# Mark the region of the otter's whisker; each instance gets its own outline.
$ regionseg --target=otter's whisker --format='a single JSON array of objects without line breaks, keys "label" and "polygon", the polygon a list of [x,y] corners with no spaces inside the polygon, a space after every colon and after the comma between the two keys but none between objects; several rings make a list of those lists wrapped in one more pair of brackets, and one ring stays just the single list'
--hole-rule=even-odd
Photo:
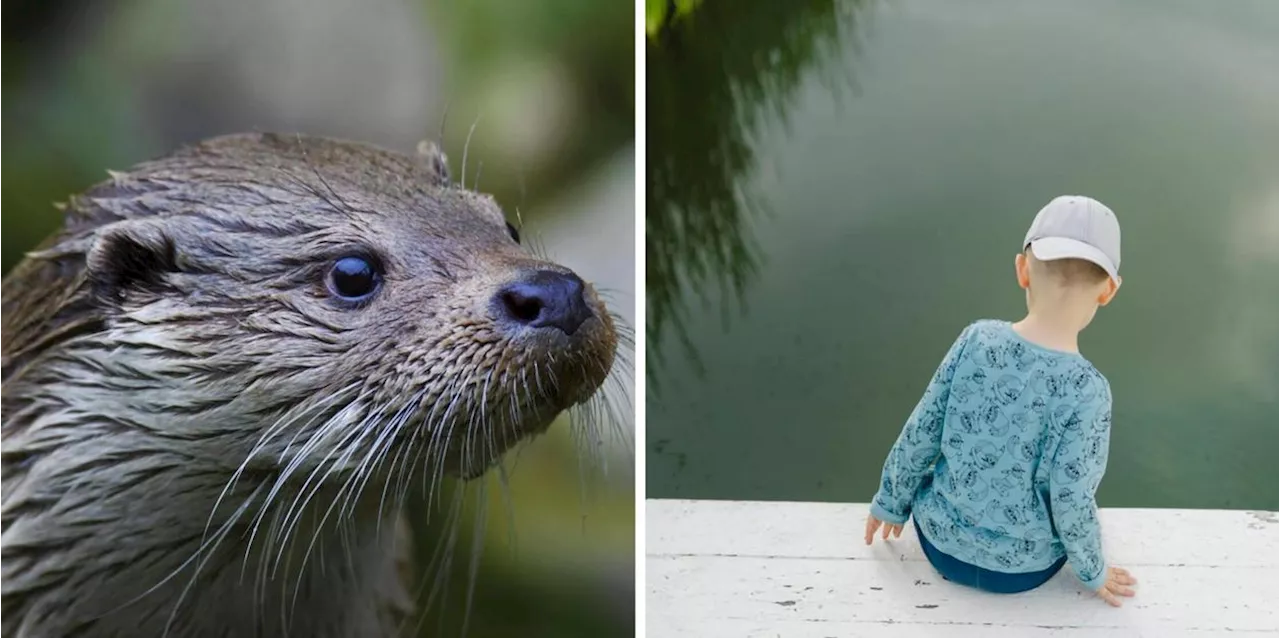
[{"label": "otter's whisker", "polygon": [[443,496],[443,490],[436,493],[436,488],[441,487],[444,479],[444,468],[448,461],[449,449],[453,444],[453,429],[456,418],[452,418],[457,402],[460,398],[461,388],[456,388],[450,396],[440,423],[448,423],[442,427],[436,427],[431,443],[435,456],[434,469],[431,473],[431,487],[428,497],[430,501],[430,496]]},{"label": "otter's whisker", "polygon": [[433,609],[438,594],[443,602],[447,595],[445,586],[450,571],[459,528],[466,487],[462,485],[455,490],[445,525],[448,530],[437,543],[426,570],[431,576],[425,577],[415,596],[420,599],[423,591],[429,583],[431,586],[421,610],[413,635],[420,635],[422,623],[426,620],[429,611]]},{"label": "otter's whisker", "polygon": [[501,494],[508,523],[508,544],[513,556],[516,552],[516,532],[514,507],[512,499],[508,472],[505,463],[500,462],[497,467],[498,471],[499,484],[501,488]]},{"label": "otter's whisker", "polygon": [[[282,166],[275,166],[275,171],[289,183],[299,186],[305,195],[310,195],[327,204],[331,210],[342,214],[349,215],[356,211],[340,200],[336,202],[318,188],[290,172]],[[314,173],[315,167],[311,167],[309,161],[304,160]],[[332,193],[332,188],[325,185]]]},{"label": "otter's whisker", "polygon": [[[306,511],[306,507],[317,492],[327,484],[328,477],[340,468],[346,467],[362,441],[377,430],[376,424],[386,406],[370,415],[366,415],[357,427],[353,428],[319,461],[306,479],[291,503],[284,521],[283,537],[286,543],[283,543],[272,568],[273,578],[284,555],[287,541],[292,535]],[[324,475],[317,480],[319,473],[324,468]],[[336,458],[328,459],[341,449]],[[329,459],[327,470],[325,463]]]},{"label": "otter's whisker", "polygon": [[[520,373],[519,384],[515,386],[515,392],[513,392],[513,412],[512,427],[515,428],[515,424],[518,420],[517,412],[520,402],[519,394],[521,389],[523,389],[526,401],[531,403],[533,398],[532,389],[529,383],[529,368],[526,366],[521,368]],[[515,378],[512,382],[515,383]]]},{"label": "otter's whisker", "polygon": [[229,531],[237,519],[251,505],[253,498],[257,496],[257,489],[245,499],[245,500],[219,528],[212,539],[203,534],[197,542],[197,547],[190,556],[157,582],[139,594],[99,615],[99,617],[103,617],[125,608],[144,598],[154,592],[181,573],[184,569],[200,558],[205,551],[214,548]]},{"label": "otter's whisker", "polygon": [[[331,433],[338,435],[339,439],[332,445],[327,453],[315,463],[315,467],[288,509],[291,511],[308,486],[318,470],[336,453],[343,448],[342,442],[363,432],[362,424],[370,417],[367,413],[356,427],[349,427],[349,419],[355,412],[364,410],[364,395],[359,395],[324,422],[280,472],[267,498],[267,505],[273,505],[276,498],[303,464],[312,458],[312,454],[322,443],[326,443]],[[266,511],[265,507],[255,521],[255,531]],[[286,516],[285,524],[289,523]]]},{"label": "otter's whisker", "polygon": [[492,367],[486,376],[482,392],[481,405],[481,437],[487,449],[488,456],[483,465],[485,467],[498,461],[499,455],[495,446],[496,428],[491,422],[489,415],[489,388],[493,381],[494,371]]},{"label": "otter's whisker", "polygon": [[[575,442],[575,462],[577,469],[580,514],[585,524],[586,512],[585,508],[589,500],[588,492],[587,467],[583,462],[593,457],[590,452],[593,448],[591,438],[591,428],[571,427],[570,432],[572,438]],[[572,425],[572,413],[570,417]]]},{"label": "otter's whisker", "polygon": [[485,546],[484,542],[488,513],[487,482],[481,481],[479,487],[479,505],[476,509],[475,520],[473,524],[472,553],[469,570],[468,584],[462,628],[460,635],[465,637],[468,631],[480,562]]},{"label": "otter's whisker", "polygon": [[414,452],[418,438],[411,433],[409,436],[401,436],[405,424],[420,410],[420,406],[412,403],[412,408],[406,417],[395,426],[395,440],[399,441],[394,453],[384,452],[377,461],[378,466],[390,455],[390,459],[387,465],[387,478],[383,482],[378,504],[379,524],[383,516],[383,511],[389,494],[393,496],[392,501],[392,512],[400,510],[398,499],[394,498],[400,488],[412,474],[415,468],[409,466],[407,462]]},{"label": "otter's whisker", "polygon": [[[343,443],[353,437],[361,439],[368,434],[369,428],[365,425],[371,416],[367,413],[355,427],[348,427],[345,416],[350,412],[363,411],[363,395],[349,404],[328,420],[318,433],[309,441],[275,481],[266,503],[254,523],[254,531],[250,537],[250,545],[263,516],[274,503],[274,498],[302,465],[302,461],[311,457],[315,447],[325,440],[330,431],[340,432],[339,438],[326,454],[318,460],[294,498],[285,509],[283,519],[277,518],[278,526],[274,523],[269,530],[267,549],[275,545],[280,548],[270,570],[270,577],[274,578],[282,558],[288,548],[292,529],[300,517],[306,504],[318,489],[323,485],[323,481],[315,481],[319,472],[327,466],[326,477],[349,454]],[[339,458],[331,458],[337,453]],[[314,481],[314,487],[308,490]]]},{"label": "otter's whisker", "polygon": [[[398,451],[396,456],[400,457],[398,469],[394,460],[392,464],[395,485],[392,491],[392,505],[393,511],[402,512],[406,507],[408,491],[412,487],[414,475],[419,469],[417,463],[424,447],[421,443],[424,439],[410,434],[402,447],[403,455]],[[391,481],[387,481],[387,486],[391,485]]]},{"label": "otter's whisker", "polygon": [[585,417],[577,425],[588,433],[584,438],[588,439],[590,446],[586,452],[587,460],[597,467],[606,475],[608,474],[608,456],[606,452],[603,434],[602,416],[600,408],[601,403],[599,399],[593,398],[583,406]]},{"label": "otter's whisker", "polygon": [[[310,168],[312,172],[325,188],[341,205],[338,210],[349,213],[354,213],[358,211],[339,195],[311,162],[305,144],[302,139],[301,135],[296,135],[296,140],[304,163]],[[329,205],[333,205],[331,201]]]},{"label": "otter's whisker", "polygon": [[447,119],[450,109],[451,103],[451,99],[446,97],[444,105],[442,110],[437,139],[442,147],[444,145]]},{"label": "otter's whisker", "polygon": [[263,449],[269,441],[286,427],[308,412],[313,410],[318,411],[302,429],[309,428],[325,409],[342,398],[348,392],[356,388],[357,384],[353,383],[339,390],[314,406],[304,404],[295,409],[287,411],[283,414],[269,427],[263,433],[234,472],[215,501],[205,527],[206,535],[223,498],[233,489],[255,455]]},{"label": "otter's whisker", "polygon": [[223,525],[211,540],[213,544],[209,547],[207,542],[201,544],[188,560],[184,562],[161,581],[141,595],[135,597],[135,601],[158,588],[183,569],[193,560],[203,555],[173,606],[165,625],[163,636],[167,638],[178,611],[190,590],[196,582],[203,567],[213,556],[221,542],[230,532],[236,523],[256,497],[262,486],[261,483],[245,500],[241,505]]},{"label": "otter's whisker", "polygon": [[[256,561],[253,585],[257,609],[266,609],[268,597],[268,586],[269,582],[268,571],[269,564],[265,557],[270,554],[271,546],[270,539],[273,534],[272,530],[277,529],[280,524],[281,517],[284,513],[280,507],[272,508],[271,521],[268,531],[268,540],[258,554],[265,559]],[[241,579],[243,580],[244,571],[251,562],[253,555],[253,542],[257,529],[251,529],[250,542],[245,544],[244,557],[241,570]],[[268,503],[264,503],[263,508],[267,507]],[[281,616],[285,615],[281,609]]]},{"label": "otter's whisker", "polygon": [[[330,452],[317,465],[328,459],[340,446],[340,441],[352,435],[352,432],[358,429],[344,427],[345,421],[357,411],[364,409],[364,395],[358,395],[318,427],[308,438],[306,442],[285,465],[278,477],[268,497],[268,504],[272,503],[294,473],[311,458],[311,454],[333,434],[340,437],[339,442],[331,447]],[[296,433],[282,452],[280,460],[282,463],[287,457],[288,451],[300,433]]]},{"label": "otter's whisker", "polygon": [[[363,493],[370,477],[377,473],[377,469],[388,456],[387,451],[392,442],[399,440],[401,431],[410,418],[419,410],[419,403],[426,393],[424,389],[416,393],[395,416],[388,425],[384,434],[374,445],[377,455],[373,462],[372,467],[367,471],[358,488],[358,492]],[[385,517],[383,508],[391,481],[386,480],[382,489],[377,511],[378,517],[375,528],[380,534],[382,521]],[[401,445],[396,453],[397,456],[404,452],[405,446]],[[394,467],[394,458],[389,465]]]},{"label": "otter's whisker", "polygon": [[[315,448],[327,434],[327,429],[335,415],[332,415],[317,427],[315,432],[308,429],[314,424],[314,420],[310,422],[306,428],[299,428],[280,451],[276,463],[285,463],[289,456],[295,442],[305,435],[308,442],[303,448],[294,454],[293,462],[301,458],[305,458],[308,451]],[[352,408],[366,395],[361,393],[345,404],[343,410]],[[351,384],[355,387],[360,384]]]},{"label": "otter's whisker", "polygon": [[350,511],[354,511],[355,496],[363,493],[368,481],[376,472],[376,468],[385,455],[384,449],[395,441],[402,425],[410,418],[416,409],[416,403],[427,391],[423,389],[414,394],[388,421],[367,452],[343,487],[345,491],[348,484],[354,485],[344,499],[343,511],[347,511],[347,504],[351,505]]},{"label": "otter's whisker", "polygon": [[605,382],[597,396],[604,396],[612,405],[614,401],[620,401],[626,404],[619,410],[615,410],[611,416],[617,423],[632,415],[631,404],[632,397],[630,389],[634,387],[634,367],[629,352],[623,351],[617,355],[611,369],[605,370],[607,364],[602,360],[597,359],[597,366],[606,372]]},{"label": "otter's whisker", "polygon": [[555,368],[558,362],[554,353],[547,353],[547,371],[548,373],[547,378],[552,388],[553,393],[559,394],[560,388],[558,377],[555,373]]},{"label": "otter's whisker", "polygon": [[466,190],[466,179],[467,159],[469,150],[469,146],[477,125],[482,117],[478,113],[470,128],[464,146],[462,161],[461,180],[460,185],[462,189]]},{"label": "otter's whisker", "polygon": [[540,365],[535,361],[531,367],[534,375],[535,386],[537,390],[537,396],[546,396],[546,391],[542,384],[542,381],[540,371]]},{"label": "otter's whisker", "polygon": [[471,478],[473,474],[473,463],[476,456],[475,449],[480,428],[477,416],[478,408],[470,401],[466,410],[466,420],[463,426],[463,434],[464,440],[462,454],[462,474],[464,478]]},{"label": "otter's whisker", "polygon": [[[417,429],[405,437],[407,443],[403,457],[402,466],[398,471],[394,471],[397,483],[395,491],[396,511],[403,511],[407,500],[408,493],[413,483],[413,474],[419,470],[418,460],[429,448],[430,437],[423,436],[423,430],[431,428],[428,413],[423,412],[425,397],[414,407],[414,414],[423,414],[422,422],[416,425]],[[425,486],[425,478],[429,472],[423,471],[424,481],[423,495],[427,493]]]},{"label": "otter's whisker", "polygon": [[[303,572],[314,547],[322,532],[325,524],[335,507],[339,504],[343,490],[347,489],[348,484],[352,486],[352,493],[362,492],[364,488],[364,483],[360,483],[359,487],[355,487],[355,479],[361,474],[359,467],[347,480],[332,501],[316,526],[311,539],[303,555],[302,563],[299,568],[299,573]],[[390,436],[398,432],[400,427],[412,412],[414,404],[412,401],[404,407],[382,428],[384,432],[373,443],[369,452],[360,463],[360,467],[365,466],[373,456],[377,454],[383,440],[391,441]],[[291,604],[291,615],[296,607],[298,596],[301,590],[301,579],[298,579],[299,585],[295,589]],[[375,526],[380,531],[382,517],[380,516]],[[366,473],[365,481],[374,472],[371,468]],[[420,398],[425,392],[420,390],[416,398]],[[372,430],[377,425],[370,425]],[[358,445],[358,440],[351,447]],[[378,511],[381,515],[381,506]]]},{"label": "otter's whisker", "polygon": [[468,428],[471,445],[471,450],[466,462],[471,465],[465,475],[469,479],[483,472],[489,467],[492,456],[486,459],[485,455],[492,451],[493,440],[490,434],[489,413],[487,398],[489,384],[492,378],[492,370],[490,370],[480,388],[480,401],[472,405]]},{"label": "otter's whisker", "polygon": [[435,450],[436,457],[433,472],[424,473],[424,482],[431,473],[431,486],[428,492],[428,502],[437,494],[436,489],[443,479],[446,465],[446,458],[452,437],[455,419],[453,417],[463,389],[460,375],[452,381],[445,389],[445,394],[441,395],[427,420],[428,425],[435,421],[432,417],[444,396],[449,396],[438,423],[448,423],[447,427],[433,427],[431,444],[428,449],[428,456]]},{"label": "otter's whisker", "polygon": [[[447,459],[448,446],[453,440],[453,429],[458,425],[457,421],[462,419],[462,441],[460,446],[461,458],[460,464],[463,476],[467,474],[468,466],[467,458],[468,444],[468,438],[471,432],[471,412],[473,408],[470,401],[462,401],[462,392],[470,392],[470,388],[464,386],[458,388],[444,413],[444,420],[448,420],[449,426],[443,440],[445,447],[440,448],[439,471],[443,474]],[[460,410],[454,411],[454,407],[460,407]]]},{"label": "otter's whisker", "polygon": [[[508,385],[507,392],[507,402],[509,409],[509,413],[507,416],[507,425],[504,437],[509,433],[513,442],[520,440],[517,431],[516,433],[517,424],[519,420],[520,393],[520,380],[514,375],[510,375],[505,372],[503,376]],[[524,376],[522,370],[521,377]]]},{"label": "otter's whisker", "polygon": [[[544,239],[540,232],[526,232],[522,225],[521,229],[522,237],[522,244],[529,253],[539,260],[548,261],[554,261],[549,258]],[[520,215],[520,208],[516,207],[516,212],[518,219]]]},{"label": "otter's whisker", "polygon": [[[613,366],[607,370],[605,382],[599,391],[585,402],[570,410],[571,426],[574,432],[584,428],[584,436],[592,441],[592,458],[604,473],[608,476],[608,456],[604,447],[604,427],[623,444],[627,458],[633,461],[634,452],[629,431],[625,427],[624,415],[630,414],[630,398],[627,379],[631,378],[633,369],[628,348],[622,346],[616,354]],[[607,364],[602,358],[594,358],[585,364],[599,370],[604,370]],[[621,408],[618,403],[625,403],[628,409]]]},{"label": "otter's whisker", "polygon": [[634,337],[635,333],[635,328],[620,314],[610,310],[609,315],[614,325],[615,334],[620,346],[616,354],[619,356],[629,356],[634,351],[635,343]]}]

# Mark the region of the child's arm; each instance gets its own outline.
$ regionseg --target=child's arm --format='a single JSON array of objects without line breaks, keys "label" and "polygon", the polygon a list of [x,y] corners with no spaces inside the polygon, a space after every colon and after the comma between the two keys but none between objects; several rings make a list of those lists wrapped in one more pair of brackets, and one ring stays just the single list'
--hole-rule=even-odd
[{"label": "child's arm", "polygon": [[891,528],[897,535],[910,515],[911,503],[924,478],[940,452],[943,422],[952,378],[974,327],[970,326],[964,330],[951,347],[907,421],[906,425],[890,451],[884,465],[879,490],[871,502],[871,517],[868,521],[866,540],[868,544],[881,521],[890,524],[885,530],[886,539]]},{"label": "child's arm", "polygon": [[1108,454],[1111,416],[1111,401],[1109,391],[1102,392],[1095,405],[1085,406],[1079,412],[1079,436],[1065,436],[1054,455],[1050,475],[1050,490],[1051,510],[1055,526],[1076,574],[1086,587],[1097,592],[1113,605],[1120,605],[1114,594],[1131,596],[1133,591],[1123,586],[1135,583],[1125,570],[1107,568],[1102,549],[1100,525],[1097,516],[1095,494],[1105,472]]}]

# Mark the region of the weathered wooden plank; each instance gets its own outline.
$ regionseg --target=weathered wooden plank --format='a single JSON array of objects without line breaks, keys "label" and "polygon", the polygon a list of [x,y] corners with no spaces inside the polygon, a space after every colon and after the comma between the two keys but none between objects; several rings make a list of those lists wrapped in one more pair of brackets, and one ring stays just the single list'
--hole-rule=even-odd
[{"label": "weathered wooden plank", "polygon": [[1138,596],[1119,609],[1110,608],[1082,588],[1069,569],[1036,591],[1010,596],[987,594],[946,583],[926,563],[910,527],[898,540],[866,547],[861,540],[866,504],[770,503],[718,501],[648,501],[647,506],[647,629],[650,636],[993,636],[1149,636],[1278,635],[1278,527],[1275,512],[1105,509],[1100,513],[1109,560],[1131,568],[1140,581]]},{"label": "weathered wooden plank", "polygon": [[[875,560],[886,559],[879,544],[868,549],[861,540],[867,510],[867,504],[661,500],[647,500],[647,554],[733,554],[793,557],[833,557]],[[1104,546],[1117,563],[1132,565],[1160,565],[1277,566],[1277,513],[1228,510],[1125,509],[1102,509],[1100,516],[1104,529]],[[917,542],[896,545],[906,560],[924,560]],[[1189,542],[1198,537],[1207,542]]]},{"label": "weathered wooden plank", "polygon": [[1249,638],[1275,635],[1275,632],[1226,632],[1221,629],[1167,629],[1149,630],[1126,627],[1103,628],[1081,627],[1066,628],[1044,627],[1017,627],[969,624],[965,625],[945,624],[941,625],[865,623],[852,620],[826,623],[799,621],[769,622],[732,619],[717,619],[712,627],[705,621],[689,623],[682,619],[662,618],[655,619],[650,615],[645,633],[652,637],[705,638],[727,637],[740,638],[908,638],[1210,638],[1222,636]]}]

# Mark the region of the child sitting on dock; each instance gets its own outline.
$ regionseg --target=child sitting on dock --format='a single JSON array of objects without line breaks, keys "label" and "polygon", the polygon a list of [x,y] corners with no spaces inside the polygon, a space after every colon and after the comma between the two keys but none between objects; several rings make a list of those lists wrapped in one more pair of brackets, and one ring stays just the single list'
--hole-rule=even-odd
[{"label": "child sitting on dock", "polygon": [[1120,606],[1120,596],[1132,596],[1135,581],[1126,570],[1105,565],[1094,495],[1106,468],[1111,421],[1111,392],[1106,378],[1078,352],[1077,335],[1091,322],[1098,308],[1110,302],[1120,286],[1120,229],[1113,211],[1088,197],[1066,196],[1054,199],[1037,214],[1016,258],[1017,281],[1026,291],[1027,316],[1015,323],[983,319],[968,326],[953,344],[888,455],[866,525],[865,540],[868,545],[883,524],[883,537],[898,536],[910,516],[927,559],[946,580],[992,592],[1013,593],[1032,589],[1051,579],[1069,559],[1080,581],[1112,605]]}]

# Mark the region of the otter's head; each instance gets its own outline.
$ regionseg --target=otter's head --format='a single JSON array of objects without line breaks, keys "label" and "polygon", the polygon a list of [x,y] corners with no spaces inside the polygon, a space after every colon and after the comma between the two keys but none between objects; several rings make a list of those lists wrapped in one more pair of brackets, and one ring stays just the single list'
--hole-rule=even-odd
[{"label": "otter's head", "polygon": [[[490,197],[454,186],[442,155],[428,145],[415,158],[357,144],[312,138],[255,134],[218,138],[117,176],[69,202],[68,229],[32,259],[51,267],[78,270],[73,291],[47,290],[50,320],[6,321],[6,336],[62,331],[58,345],[36,337],[5,353],[6,382],[77,384],[78,414],[100,413],[158,435],[166,445],[187,446],[193,455],[266,469],[369,470],[370,459],[468,477],[478,476],[518,441],[544,431],[558,414],[596,394],[614,364],[617,339],[612,319],[591,285],[568,269],[523,249],[518,232]],[[59,329],[58,313],[71,319]]]}]

